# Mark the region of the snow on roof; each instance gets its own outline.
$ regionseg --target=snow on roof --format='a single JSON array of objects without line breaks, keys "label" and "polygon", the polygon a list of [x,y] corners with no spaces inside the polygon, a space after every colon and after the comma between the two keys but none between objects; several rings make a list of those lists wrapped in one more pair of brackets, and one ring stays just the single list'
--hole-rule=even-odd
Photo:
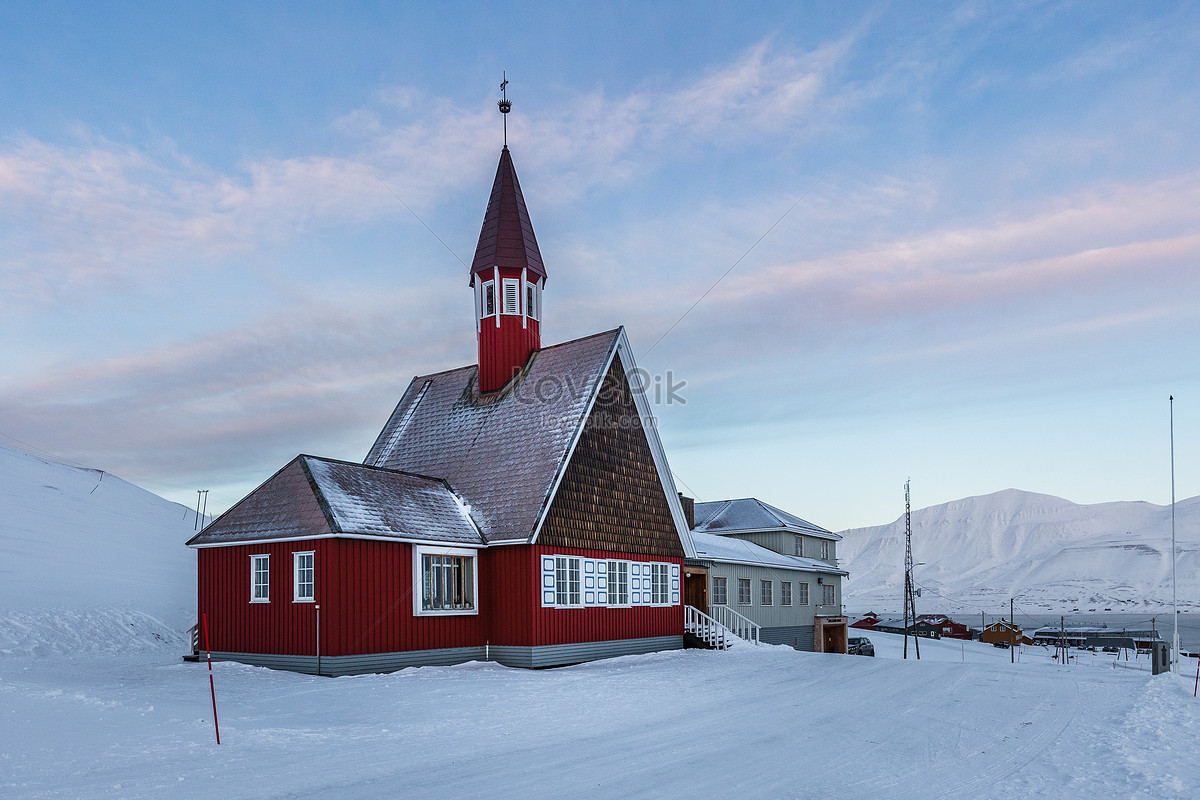
[{"label": "snow on roof", "polygon": [[384,537],[421,541],[435,541],[479,545],[483,541],[464,504],[445,482],[430,477],[305,455],[301,455],[189,541],[189,545],[203,546],[275,539],[338,535]]},{"label": "snow on roof", "polygon": [[619,329],[536,350],[520,375],[496,393],[480,394],[475,365],[414,378],[365,459],[365,464],[443,478],[471,506],[471,515],[487,542],[529,539],[566,459],[622,334]]},{"label": "snow on roof", "polygon": [[788,569],[800,571],[843,575],[848,573],[819,560],[781,554],[746,540],[693,531],[692,537],[698,559]]},{"label": "snow on roof", "polygon": [[722,534],[767,530],[787,530],[824,539],[839,540],[840,536],[816,525],[755,498],[744,498],[695,504],[695,531],[707,533]]},{"label": "snow on roof", "polygon": [[478,545],[483,541],[465,506],[445,482],[432,478],[366,466],[305,456],[304,459],[318,491],[325,501],[335,533],[396,537],[408,539],[444,541]]}]

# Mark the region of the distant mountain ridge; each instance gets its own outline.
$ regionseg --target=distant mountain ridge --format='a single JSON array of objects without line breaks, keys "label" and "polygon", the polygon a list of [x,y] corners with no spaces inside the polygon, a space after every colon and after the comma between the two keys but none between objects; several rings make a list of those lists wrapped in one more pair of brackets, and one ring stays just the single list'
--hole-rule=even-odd
[{"label": "distant mountain ridge", "polygon": [[[1080,505],[1054,496],[1010,489],[912,511],[912,542],[914,562],[926,562],[914,569],[915,582],[924,588],[922,608],[949,611],[1006,605],[1011,596],[1028,612],[1105,610],[1137,612],[1171,604],[1171,508],[1138,501]],[[887,525],[846,530],[838,552],[840,565],[851,572],[843,593],[849,613],[871,610],[886,613],[900,610],[903,582],[904,516]],[[1200,496],[1175,503],[1179,608],[1200,610]]]}]

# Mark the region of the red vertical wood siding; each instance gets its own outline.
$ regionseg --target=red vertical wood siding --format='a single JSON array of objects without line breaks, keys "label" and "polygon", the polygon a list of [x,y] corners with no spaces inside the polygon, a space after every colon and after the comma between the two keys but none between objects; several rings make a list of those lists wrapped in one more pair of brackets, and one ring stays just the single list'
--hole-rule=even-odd
[{"label": "red vertical wood siding", "polygon": [[[327,656],[492,645],[527,646],[678,635],[683,631],[683,605],[658,607],[557,609],[540,606],[540,557],[558,553],[589,558],[617,558],[639,561],[655,560],[678,564],[682,575],[682,559],[658,558],[588,549],[519,545],[479,550],[477,601],[479,615],[421,616],[413,615],[412,547],[405,543],[331,538],[315,540],[199,549],[199,613],[207,613],[213,651],[300,655],[316,654],[316,604],[321,606],[321,654]],[[315,553],[315,603],[293,603],[293,551]],[[250,603],[250,555],[270,555],[270,603]]]},{"label": "red vertical wood siding", "polygon": [[[411,546],[405,543],[332,538],[315,540],[199,549],[199,612],[208,614],[213,651],[299,655],[316,654],[316,604],[321,606],[321,654],[329,656],[473,646],[486,643],[481,615],[421,616],[413,615]],[[315,551],[315,603],[293,603],[292,552]],[[250,554],[270,554],[270,603],[250,603]],[[485,581],[482,563],[477,591],[481,598]]]},{"label": "red vertical wood siding", "polygon": [[[495,286],[497,317],[486,317],[480,320],[479,351],[479,385],[482,391],[494,391],[502,387],[525,363],[532,352],[540,347],[540,324],[537,320],[527,319],[520,315],[509,315],[499,314],[502,302],[501,285]],[[501,268],[499,272],[501,278],[521,279],[521,271]],[[492,280],[492,272],[485,271],[476,275],[476,280]],[[525,286],[521,285],[520,295],[523,311],[525,300]],[[498,317],[500,325],[495,325]]]},{"label": "red vertical wood siding", "polygon": [[644,556],[589,549],[521,545],[489,548],[485,553],[490,591],[486,598],[490,616],[490,643],[498,645],[533,646],[595,641],[683,635],[683,605],[660,607],[604,608],[600,607],[563,609],[542,607],[540,601],[540,559],[542,555],[561,554],[600,559],[621,559],[646,562],[653,561],[677,564],[680,568],[682,589],[682,559]]}]

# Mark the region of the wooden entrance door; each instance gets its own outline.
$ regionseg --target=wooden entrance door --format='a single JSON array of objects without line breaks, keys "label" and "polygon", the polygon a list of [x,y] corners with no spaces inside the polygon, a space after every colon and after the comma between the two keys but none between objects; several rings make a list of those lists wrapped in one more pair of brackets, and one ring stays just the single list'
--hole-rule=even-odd
[{"label": "wooden entrance door", "polygon": [[687,568],[685,572],[684,599],[685,604],[692,606],[707,614],[708,610],[707,592],[708,588],[708,574],[707,570],[695,568]]}]

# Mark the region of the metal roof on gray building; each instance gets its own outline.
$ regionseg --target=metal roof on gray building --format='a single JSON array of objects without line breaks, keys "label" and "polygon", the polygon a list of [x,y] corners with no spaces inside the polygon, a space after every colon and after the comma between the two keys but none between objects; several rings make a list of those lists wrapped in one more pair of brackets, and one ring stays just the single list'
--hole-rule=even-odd
[{"label": "metal roof on gray building", "polygon": [[694,531],[721,535],[725,534],[769,530],[788,530],[819,538],[838,540],[840,536],[755,498],[736,499],[695,504],[695,523]]},{"label": "metal roof on gray building", "polygon": [[810,572],[846,576],[847,572],[824,562],[808,558],[781,554],[746,540],[693,531],[692,537],[697,559],[729,563],[737,563]]}]

